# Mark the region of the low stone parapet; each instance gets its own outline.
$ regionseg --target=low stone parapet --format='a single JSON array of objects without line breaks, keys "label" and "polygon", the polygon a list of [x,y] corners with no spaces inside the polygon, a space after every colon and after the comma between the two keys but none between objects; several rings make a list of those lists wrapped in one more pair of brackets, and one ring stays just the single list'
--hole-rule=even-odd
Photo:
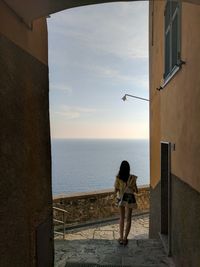
[{"label": "low stone parapet", "polygon": [[[54,210],[54,218],[61,221],[64,219],[66,224],[67,225],[71,225],[101,220],[119,216],[119,212],[118,208],[115,203],[116,201],[116,195],[112,189],[103,190],[83,193],[77,193],[62,195],[54,196],[53,201],[53,206],[67,211],[64,218],[62,212],[58,211],[59,210]],[[139,186],[139,193],[136,197],[138,208],[133,212],[140,213],[149,210],[149,205],[150,193],[149,186]]]}]

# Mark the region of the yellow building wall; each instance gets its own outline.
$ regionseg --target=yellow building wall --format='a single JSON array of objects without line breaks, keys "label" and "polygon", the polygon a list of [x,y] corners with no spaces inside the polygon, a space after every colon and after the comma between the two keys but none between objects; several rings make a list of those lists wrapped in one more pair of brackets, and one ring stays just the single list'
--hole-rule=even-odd
[{"label": "yellow building wall", "polygon": [[[187,3],[182,3],[181,14],[181,59],[186,62],[163,89],[159,91],[156,89],[163,85],[164,61],[164,19],[165,1],[151,1],[149,12],[150,31],[149,40],[150,62],[150,150],[150,181],[151,185],[150,224],[150,237],[154,238],[159,236],[158,233],[162,233],[163,225],[167,225],[167,232],[165,232],[168,241],[167,246],[170,250],[176,266],[189,267],[195,267],[199,265],[200,259],[200,180],[200,174],[199,170],[200,162],[200,77],[199,73],[200,67],[200,33],[199,29],[200,21],[200,5],[196,5]],[[171,154],[170,185],[161,184],[161,173],[160,166],[161,162],[160,145],[160,141],[169,142],[172,144]]]},{"label": "yellow building wall", "polygon": [[[149,66],[150,88],[150,167],[151,187],[154,189],[160,180],[160,149],[161,131],[160,104],[161,99],[160,96],[160,92],[156,88],[160,88],[161,79],[163,75],[163,63],[162,59],[163,51],[163,27],[162,29],[163,18],[164,2],[153,1],[150,5],[149,20],[149,29],[150,27],[149,36],[149,62],[150,62]],[[161,23],[157,23],[158,20]],[[153,62],[153,64],[150,63]]]},{"label": "yellow building wall", "polygon": [[199,170],[200,156],[200,89],[200,77],[199,73],[200,65],[200,55],[199,51],[200,47],[200,36],[199,32],[200,18],[200,7],[190,4],[185,3],[182,5],[181,36],[181,57],[186,63],[169,84],[164,89],[161,93],[161,111],[162,115],[161,120],[161,136],[162,140],[170,141],[176,145],[175,151],[172,151],[171,157],[171,172],[195,189],[200,192],[200,174]]},{"label": "yellow building wall", "polygon": [[[160,91],[156,90],[162,83],[162,79],[164,71],[164,45],[163,41],[164,33],[164,21],[163,16],[164,12],[165,2],[154,1],[154,22],[153,34],[154,42],[153,47],[150,40],[150,88],[151,102],[150,111],[151,115],[150,126],[151,148],[151,184],[154,188],[160,179],[160,141],[170,142],[175,145],[175,150],[171,154],[171,172],[195,189],[200,192],[200,174],[199,169],[200,137],[200,107],[199,103],[200,95],[200,77],[199,73],[200,65],[200,55],[199,51],[200,45],[200,37],[198,24],[200,26],[200,6],[186,3],[182,3],[181,34],[181,57],[186,63],[167,85]],[[152,39],[152,31],[150,37]]]}]

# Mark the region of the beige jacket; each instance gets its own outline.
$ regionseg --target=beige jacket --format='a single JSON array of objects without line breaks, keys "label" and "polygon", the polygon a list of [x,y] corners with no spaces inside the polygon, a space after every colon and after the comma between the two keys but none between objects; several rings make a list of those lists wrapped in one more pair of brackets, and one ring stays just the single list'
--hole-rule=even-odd
[{"label": "beige jacket", "polygon": [[115,185],[114,183],[115,192],[119,192],[119,196],[122,197],[124,193],[125,190],[125,188],[127,193],[127,189],[130,193],[138,193],[137,182],[136,184],[137,176],[130,174],[129,179],[128,177],[127,183],[126,183],[120,179],[118,178],[120,177],[116,176]]}]

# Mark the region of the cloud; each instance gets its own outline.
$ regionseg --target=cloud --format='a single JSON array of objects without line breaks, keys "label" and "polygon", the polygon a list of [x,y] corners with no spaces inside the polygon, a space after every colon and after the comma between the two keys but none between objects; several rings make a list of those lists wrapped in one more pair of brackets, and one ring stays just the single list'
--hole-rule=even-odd
[{"label": "cloud", "polygon": [[147,75],[143,75],[148,62],[148,2],[132,3],[122,2],[124,3],[115,3],[95,5],[82,7],[64,11],[52,16],[48,21],[51,34],[48,36],[51,38],[49,42],[51,58],[50,61],[53,72],[59,72],[59,78],[65,79],[74,88],[75,83],[84,83],[89,78],[91,82],[99,77],[107,83],[109,79],[112,84],[121,83],[130,83],[135,87],[139,87],[148,88],[148,79]]},{"label": "cloud", "polygon": [[[148,113],[146,106],[136,101],[130,101],[125,104],[120,99],[125,92],[147,98],[148,86],[148,2],[134,2],[130,3],[124,2],[88,6],[77,8],[67,10],[51,16],[48,20],[49,42],[49,57],[51,93],[50,98],[50,104],[52,136],[61,137],[97,137],[122,138],[146,136],[149,129],[134,123],[134,119],[138,118],[139,111],[142,115]],[[141,120],[141,123],[147,119],[144,115]],[[137,114],[133,113],[137,108]],[[123,120],[127,121],[126,125]]]},{"label": "cloud", "polygon": [[[114,83],[125,82],[131,83],[140,88],[141,87],[147,89],[149,88],[149,79],[147,74],[134,75],[134,73],[130,74],[126,74],[122,73],[120,69],[117,69],[113,67],[109,67],[96,64],[84,64],[84,68],[88,73],[92,73],[92,75],[95,75],[100,77],[106,79],[106,78],[112,80]],[[78,65],[77,63],[76,66]]]},{"label": "cloud", "polygon": [[[86,47],[91,50],[106,54],[112,55],[116,57],[133,59],[134,58],[148,58],[148,3],[114,3],[108,4],[84,7],[59,13],[59,17],[52,16],[52,23],[54,22],[53,33],[61,36],[67,40],[73,39],[83,47]],[[66,25],[65,27],[61,27],[62,25]],[[48,23],[51,23],[50,19]]]},{"label": "cloud", "polygon": [[65,118],[65,119],[70,120],[79,118],[83,116],[84,115],[88,114],[92,114],[96,112],[96,109],[83,107],[70,106],[62,105],[59,111],[54,111],[54,115],[55,114],[66,117]]}]

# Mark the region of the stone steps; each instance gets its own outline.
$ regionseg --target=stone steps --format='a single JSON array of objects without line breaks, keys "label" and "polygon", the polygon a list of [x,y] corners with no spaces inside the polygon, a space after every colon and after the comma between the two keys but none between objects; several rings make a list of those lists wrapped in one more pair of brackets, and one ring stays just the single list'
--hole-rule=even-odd
[{"label": "stone steps", "polygon": [[167,267],[171,266],[170,261],[166,254],[162,244],[160,240],[152,239],[135,239],[129,240],[128,246],[124,247],[118,244],[117,240],[106,240],[101,239],[97,240],[55,240],[55,246],[57,251],[60,251],[59,255],[56,255],[55,267],[115,267],[127,267]]}]

